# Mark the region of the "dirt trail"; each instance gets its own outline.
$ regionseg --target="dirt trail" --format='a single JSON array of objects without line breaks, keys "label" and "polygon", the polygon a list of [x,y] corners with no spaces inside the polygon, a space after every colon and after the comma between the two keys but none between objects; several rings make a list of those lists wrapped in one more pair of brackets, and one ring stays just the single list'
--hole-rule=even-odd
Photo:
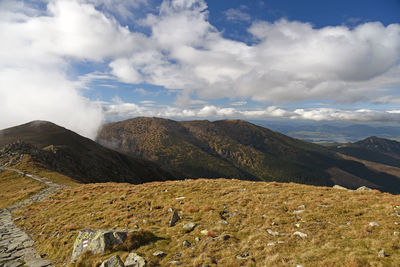
[{"label": "dirt trail", "polygon": [[12,217],[12,213],[16,210],[22,207],[30,204],[34,202],[39,202],[44,200],[64,186],[59,185],[37,176],[23,173],[22,171],[7,168],[3,170],[13,171],[19,174],[24,175],[47,185],[47,187],[27,200],[0,210],[0,267],[7,267],[30,266],[34,267],[55,266],[48,260],[42,259],[33,246],[34,242],[28,235],[15,224]]}]

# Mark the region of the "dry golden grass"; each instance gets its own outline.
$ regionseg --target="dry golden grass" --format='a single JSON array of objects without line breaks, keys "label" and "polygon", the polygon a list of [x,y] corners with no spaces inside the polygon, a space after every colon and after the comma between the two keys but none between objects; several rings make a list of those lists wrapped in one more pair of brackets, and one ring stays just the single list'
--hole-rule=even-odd
[{"label": "dry golden grass", "polygon": [[[135,247],[134,251],[146,258],[150,266],[169,266],[171,261],[177,260],[182,262],[182,266],[202,266],[206,264],[222,266],[295,266],[299,264],[306,266],[397,266],[400,261],[400,238],[393,232],[400,232],[400,217],[392,215],[400,203],[400,197],[375,191],[367,192],[340,190],[329,188],[293,184],[254,182],[222,179],[210,180],[200,180],[161,182],[140,185],[118,184],[113,183],[78,185],[64,189],[45,202],[33,204],[27,208],[19,211],[14,215],[24,217],[17,222],[21,227],[25,227],[32,236],[40,254],[46,254],[61,267],[69,263],[73,243],[80,229],[90,228],[111,229],[137,229],[152,235],[147,241],[136,243],[131,239],[131,245],[116,252],[110,252],[104,255],[85,254],[84,259],[79,262],[78,266],[98,266],[101,261],[117,253],[123,260],[128,254],[128,248]],[[173,227],[168,226],[171,215],[170,208],[178,210],[181,220]],[[181,226],[188,222],[193,222],[198,225],[192,232],[186,233]],[[158,258],[152,255],[156,250],[161,250],[168,254],[163,258]],[[297,230],[309,236],[301,238],[292,234]],[[383,258],[378,257],[378,252],[382,249],[386,250],[387,257]],[[269,229],[283,234],[274,236],[268,233]],[[182,245],[185,239],[191,243],[190,248]],[[243,259],[237,259],[236,255],[250,254]],[[377,222],[380,226],[370,227],[369,222]],[[284,241],[275,245],[267,244],[276,241]]]},{"label": "dry golden grass", "polygon": [[37,181],[27,177],[22,177],[24,176],[8,171],[0,172],[0,209],[4,208],[11,205],[16,204],[32,196],[40,191],[46,187],[45,185]]}]

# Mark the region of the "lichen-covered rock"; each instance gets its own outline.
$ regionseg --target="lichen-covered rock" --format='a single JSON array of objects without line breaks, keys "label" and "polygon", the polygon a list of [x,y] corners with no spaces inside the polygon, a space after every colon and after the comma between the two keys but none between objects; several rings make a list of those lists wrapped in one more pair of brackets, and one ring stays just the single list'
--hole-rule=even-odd
[{"label": "lichen-covered rock", "polygon": [[193,231],[196,226],[196,224],[192,222],[190,222],[183,225],[183,227],[184,231],[188,233],[192,231]]},{"label": "lichen-covered rock", "polygon": [[170,220],[169,226],[171,227],[175,226],[175,225],[180,219],[180,218],[177,211],[175,210],[173,213],[173,214]]},{"label": "lichen-covered rock", "polygon": [[333,188],[336,189],[347,190],[347,188],[339,185],[334,185]]},{"label": "lichen-covered rock", "polygon": [[125,267],[124,263],[122,261],[118,255],[115,255],[103,262],[100,266],[101,267]]},{"label": "lichen-covered rock", "polygon": [[360,186],[362,187],[357,188],[357,191],[369,191],[374,190],[365,186]]},{"label": "lichen-covered rock", "polygon": [[145,259],[137,254],[135,253],[130,253],[126,259],[124,265],[125,263],[125,267],[144,267],[146,263]]},{"label": "lichen-covered rock", "polygon": [[89,229],[79,231],[78,237],[76,239],[73,247],[73,251],[71,259],[71,262],[75,262],[79,258],[81,254],[87,250],[92,252],[94,254],[99,254],[111,249],[116,245],[120,245],[126,240],[128,232],[124,231],[101,230]]}]

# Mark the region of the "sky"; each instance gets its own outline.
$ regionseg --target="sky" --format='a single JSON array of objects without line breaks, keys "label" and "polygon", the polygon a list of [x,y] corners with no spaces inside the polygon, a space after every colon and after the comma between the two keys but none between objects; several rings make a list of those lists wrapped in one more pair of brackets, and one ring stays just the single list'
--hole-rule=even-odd
[{"label": "sky", "polygon": [[93,139],[102,123],[140,116],[154,116],[182,120],[191,119],[302,120],[326,122],[383,123],[400,125],[400,0],[374,0],[330,1],[307,0],[299,1],[278,0],[252,1],[226,0],[211,1],[201,0],[54,0],[36,1],[0,0],[0,129],[39,119],[51,121]]}]

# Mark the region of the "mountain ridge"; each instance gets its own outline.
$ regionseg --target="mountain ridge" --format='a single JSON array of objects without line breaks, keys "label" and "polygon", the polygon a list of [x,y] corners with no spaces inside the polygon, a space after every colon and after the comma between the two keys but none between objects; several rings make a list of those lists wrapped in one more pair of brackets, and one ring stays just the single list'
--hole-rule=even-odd
[{"label": "mountain ridge", "polygon": [[119,153],[104,147],[97,143],[74,132],[50,122],[44,121],[33,121],[28,123],[5,129],[0,131],[0,148],[2,148],[0,158],[3,165],[20,164],[26,159],[47,169],[55,171],[66,175],[80,182],[104,182],[111,181],[120,182],[141,183],[147,181],[165,180],[174,176],[162,169],[155,163]]},{"label": "mountain ridge", "polygon": [[[206,120],[196,121],[175,121],[167,119],[139,117],[119,122],[108,123],[103,126],[96,140],[103,145],[112,144],[114,149],[136,156],[155,161],[165,168],[175,169],[184,174],[186,178],[220,178],[218,177],[287,182],[297,182],[306,184],[323,185],[331,186],[337,183],[353,188],[367,184],[382,191],[400,192],[400,180],[395,176],[370,169],[359,162],[341,158],[336,152],[315,144],[292,138],[260,126],[241,120],[224,120],[211,122]],[[358,182],[351,181],[352,177],[357,177]],[[332,171],[335,167],[341,171]]]}]

